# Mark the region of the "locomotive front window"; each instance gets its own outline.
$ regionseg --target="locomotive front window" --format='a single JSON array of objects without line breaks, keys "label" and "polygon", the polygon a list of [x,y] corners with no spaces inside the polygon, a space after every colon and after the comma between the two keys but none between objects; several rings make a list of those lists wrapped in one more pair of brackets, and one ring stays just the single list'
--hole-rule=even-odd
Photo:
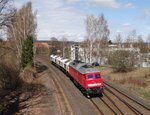
[{"label": "locomotive front window", "polygon": [[92,74],[88,74],[88,79],[92,79],[93,77],[93,75]]},{"label": "locomotive front window", "polygon": [[95,74],[95,78],[100,78],[100,74]]}]

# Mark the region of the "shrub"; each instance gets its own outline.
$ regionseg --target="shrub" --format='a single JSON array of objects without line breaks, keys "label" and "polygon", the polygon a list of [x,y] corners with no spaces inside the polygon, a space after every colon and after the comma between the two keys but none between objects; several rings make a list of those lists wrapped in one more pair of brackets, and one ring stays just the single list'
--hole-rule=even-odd
[{"label": "shrub", "polygon": [[123,50],[117,50],[119,51],[112,52],[109,56],[108,61],[110,65],[112,65],[114,71],[117,72],[124,72],[131,71],[133,69],[136,62],[136,58],[135,57],[134,52],[127,51]]},{"label": "shrub", "polygon": [[19,84],[19,79],[18,74],[19,72],[9,65],[9,66],[3,63],[0,63],[0,90],[12,90],[17,88]]}]

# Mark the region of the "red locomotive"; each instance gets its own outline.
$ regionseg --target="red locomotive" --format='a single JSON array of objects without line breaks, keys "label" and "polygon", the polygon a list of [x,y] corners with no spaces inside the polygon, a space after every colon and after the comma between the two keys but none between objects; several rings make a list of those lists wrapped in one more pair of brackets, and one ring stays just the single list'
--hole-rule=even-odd
[{"label": "red locomotive", "polygon": [[91,66],[83,62],[78,61],[74,61],[70,63],[69,68],[69,73],[73,79],[73,80],[75,83],[87,97],[90,97],[91,94],[102,95],[103,89],[103,81],[101,76],[101,72],[95,68],[94,68]]},{"label": "red locomotive", "polygon": [[56,56],[51,55],[51,62],[58,66],[62,69],[67,73],[69,74],[71,79],[75,84],[82,92],[84,94],[85,94],[89,99],[91,95],[95,95],[102,96],[103,90],[103,81],[101,73],[99,70],[86,63],[79,61],[68,61],[70,62],[66,61],[67,62],[59,60],[61,59],[58,60],[64,64],[59,65],[57,62],[56,64],[58,57],[56,59]]}]

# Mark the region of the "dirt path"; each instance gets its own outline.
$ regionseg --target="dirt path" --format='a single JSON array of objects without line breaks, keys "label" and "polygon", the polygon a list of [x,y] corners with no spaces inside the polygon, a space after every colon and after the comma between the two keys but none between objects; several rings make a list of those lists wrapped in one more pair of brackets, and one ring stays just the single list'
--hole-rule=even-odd
[{"label": "dirt path", "polygon": [[41,62],[44,62],[38,58],[36,60],[36,65],[37,71],[36,78],[34,82],[39,84],[43,86],[44,86],[44,92],[42,89],[41,92],[39,94],[35,95],[27,100],[20,103],[19,107],[20,109],[18,113],[15,114],[19,115],[23,115],[21,114],[30,115],[68,115],[66,114],[70,115],[71,111],[69,107],[67,105],[64,98],[65,98],[62,93],[61,88],[56,82],[54,78],[56,75],[52,73],[52,70]]}]

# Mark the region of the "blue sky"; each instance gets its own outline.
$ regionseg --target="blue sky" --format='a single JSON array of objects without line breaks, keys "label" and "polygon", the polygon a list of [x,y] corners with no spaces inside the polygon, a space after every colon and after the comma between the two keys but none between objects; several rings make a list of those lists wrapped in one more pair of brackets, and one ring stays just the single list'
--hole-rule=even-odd
[{"label": "blue sky", "polygon": [[[87,15],[92,14],[96,16],[98,16],[102,13],[103,13],[108,23],[108,27],[110,31],[110,36],[108,37],[112,40],[114,40],[116,35],[119,33],[121,34],[123,39],[125,39],[129,33],[133,30],[136,30],[137,35],[142,35],[145,41],[146,40],[147,40],[148,35],[150,35],[150,0],[31,0],[33,4],[33,10],[38,12],[37,15],[38,27],[37,31],[38,39],[43,40],[49,40],[51,36],[52,37],[56,37],[60,39],[64,37],[68,37],[68,40],[81,41],[85,38],[86,34],[85,27],[84,19],[85,20]],[[23,4],[27,2],[27,0],[14,0],[16,7],[20,8]]]}]

